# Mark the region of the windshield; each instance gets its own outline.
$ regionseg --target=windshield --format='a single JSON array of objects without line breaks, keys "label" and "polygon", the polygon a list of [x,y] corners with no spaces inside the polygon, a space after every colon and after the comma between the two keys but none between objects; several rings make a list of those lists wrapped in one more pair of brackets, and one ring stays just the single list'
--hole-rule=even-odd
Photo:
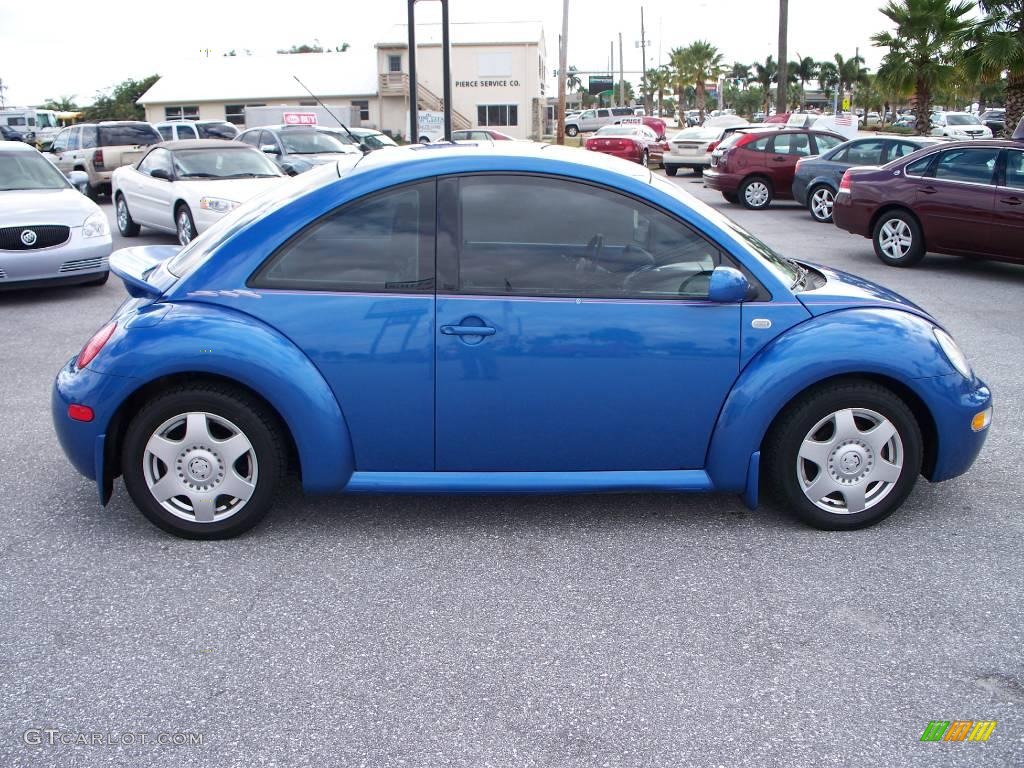
[{"label": "windshield", "polygon": [[639,129],[635,126],[606,126],[599,130],[596,135],[602,136],[609,135],[636,135]]},{"label": "windshield", "polygon": [[63,174],[41,155],[35,152],[20,152],[0,152],[0,191],[51,189],[67,189],[69,185]]},{"label": "windshield", "polygon": [[341,153],[350,151],[340,139],[332,133],[324,131],[306,130],[295,131],[281,130],[278,135],[287,153],[294,154]]},{"label": "windshield", "polygon": [[182,178],[232,178],[254,176],[280,176],[281,174],[276,165],[269,160],[264,153],[246,148],[229,148],[223,149],[208,149],[180,150],[173,152],[176,174]]},{"label": "windshield", "polygon": [[775,252],[772,248],[724,215],[707,205],[699,201],[689,193],[664,178],[652,174],[650,181],[652,185],[681,201],[688,207],[696,209],[698,213],[728,233],[739,244],[771,271],[788,286],[793,286],[807,270],[791,260]]},{"label": "windshield", "polygon": [[716,128],[695,127],[682,130],[673,137],[673,141],[686,140],[716,140],[722,133],[722,129]]},{"label": "windshield", "polygon": [[946,121],[948,125],[979,125],[981,124],[977,117],[973,115],[963,114],[964,115],[954,114],[946,115]]},{"label": "windshield", "polygon": [[99,146],[104,147],[141,145],[146,146],[161,142],[162,138],[156,129],[148,123],[128,123],[124,124],[99,125]]}]

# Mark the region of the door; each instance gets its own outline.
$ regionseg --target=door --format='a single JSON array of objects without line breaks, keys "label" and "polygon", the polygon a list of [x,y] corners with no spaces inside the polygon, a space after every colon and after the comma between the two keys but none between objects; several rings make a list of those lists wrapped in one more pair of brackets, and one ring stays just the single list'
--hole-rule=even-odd
[{"label": "door", "polygon": [[55,165],[65,174],[72,170],[72,165],[70,159],[70,154],[68,150],[72,128],[65,128],[57,134],[51,147],[51,153],[53,154]]},{"label": "door", "polygon": [[440,181],[439,192],[436,412],[437,471],[555,471],[688,469],[702,467],[712,427],[739,367],[740,305],[713,304],[706,301],[709,273],[723,259],[716,247],[677,220],[617,191],[562,179],[525,175],[478,175]]},{"label": "door", "polygon": [[784,133],[773,137],[767,160],[767,169],[771,177],[775,196],[782,198],[788,198],[792,196],[792,186],[797,162],[800,158],[811,156],[810,136],[806,133]]},{"label": "door", "polygon": [[157,170],[165,171],[169,176],[173,176],[173,167],[171,153],[159,147],[150,151],[139,164],[134,172],[126,174],[128,181],[124,191],[130,212],[136,223],[159,228],[165,231],[174,229],[174,214],[172,208],[174,198],[171,180],[153,177],[152,173]]},{"label": "door", "polygon": [[922,224],[925,240],[929,249],[948,250],[970,254],[986,254],[993,247],[992,224],[995,194],[994,177],[999,147],[962,147],[943,151],[932,164],[927,175],[918,179],[915,197],[915,210]]},{"label": "door", "polygon": [[1021,245],[1024,241],[1024,150],[1009,149],[1005,151],[1005,167],[1001,183],[996,189],[993,219],[994,224],[991,255],[1004,258],[1011,257],[1018,261],[1024,261]]},{"label": "door", "polygon": [[351,438],[357,469],[367,471],[432,471],[434,467],[434,264],[435,182],[431,180],[393,188],[344,205],[293,234],[252,277],[247,285],[260,293],[259,316],[297,344],[320,370],[340,404]]}]

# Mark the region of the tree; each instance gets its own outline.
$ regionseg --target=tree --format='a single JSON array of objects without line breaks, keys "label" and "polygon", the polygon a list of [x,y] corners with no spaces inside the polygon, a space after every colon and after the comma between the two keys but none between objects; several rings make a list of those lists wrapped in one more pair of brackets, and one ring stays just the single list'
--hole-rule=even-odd
[{"label": "tree", "polygon": [[706,81],[711,80],[716,81],[724,70],[722,54],[709,41],[699,40],[684,49],[684,54],[680,56],[678,66],[680,73],[687,82],[693,84],[696,91],[696,107],[699,112],[699,120],[703,124],[706,102]]},{"label": "tree", "polygon": [[[331,49],[323,48],[317,39],[311,44],[292,45],[290,49],[278,49],[276,53],[281,54],[323,53]],[[348,43],[343,43],[332,50],[335,52],[345,52],[350,47]]]},{"label": "tree", "polygon": [[954,73],[954,44],[965,39],[971,28],[969,17],[974,5],[966,0],[890,0],[880,11],[896,25],[895,34],[884,32],[871,36],[875,45],[889,49],[883,58],[878,74],[884,84],[895,91],[913,90],[916,103],[916,131],[922,136],[928,132],[930,125],[929,115],[934,91],[948,81]]},{"label": "tree", "polygon": [[764,64],[754,62],[753,66],[754,70],[754,75],[753,80],[760,86],[763,97],[764,113],[769,113],[769,103],[771,87],[776,80],[778,68],[772,56],[769,55],[765,60]]},{"label": "tree", "polygon": [[614,94],[623,93],[623,106],[628,106],[633,101],[635,96],[632,84],[628,81],[624,79],[614,83],[613,90]]},{"label": "tree", "polygon": [[690,84],[690,73],[692,69],[689,59],[689,48],[676,47],[670,53],[670,70],[672,74],[672,88],[677,93],[678,108],[681,112],[685,104],[684,93],[686,86]]},{"label": "tree", "polygon": [[155,74],[139,81],[128,79],[114,86],[109,93],[98,92],[92,106],[86,107],[83,112],[84,119],[88,121],[113,120],[143,120],[145,116],[144,108],[136,104],[137,100],[156,83],[160,76]]},{"label": "tree", "polygon": [[47,99],[42,108],[56,111],[69,112],[78,111],[79,108],[75,100],[76,96],[74,93],[70,95],[63,95],[56,99],[51,98]]},{"label": "tree", "polygon": [[819,65],[812,57],[802,57],[797,52],[797,61],[791,64],[791,72],[800,86],[800,104],[802,107],[806,99],[806,84],[818,77]]},{"label": "tree", "polygon": [[[661,109],[664,99],[664,90],[671,88],[672,82],[671,72],[664,66],[647,70],[644,77],[644,81],[647,91],[647,96],[650,96],[652,101],[655,93],[657,96],[658,109]],[[653,103],[650,108],[646,111],[653,112]]]},{"label": "tree", "polygon": [[1006,123],[1008,132],[1012,132],[1024,115],[1024,2],[1020,0],[979,0],[985,16],[971,28],[964,57],[965,70],[969,75],[985,84],[999,80],[1002,74],[1006,72],[1005,91]]},{"label": "tree", "polygon": [[583,84],[581,79],[575,66],[570,66],[567,68],[566,81],[566,88],[568,91],[579,90]]},{"label": "tree", "polygon": [[750,65],[745,64],[738,62],[734,62],[729,69],[727,76],[734,81],[742,81],[742,86],[746,87],[752,77]]}]

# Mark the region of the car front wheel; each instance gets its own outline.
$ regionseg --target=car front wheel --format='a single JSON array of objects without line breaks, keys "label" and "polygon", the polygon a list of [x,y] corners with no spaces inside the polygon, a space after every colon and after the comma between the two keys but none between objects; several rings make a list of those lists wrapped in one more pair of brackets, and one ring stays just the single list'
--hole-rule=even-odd
[{"label": "car front wheel", "polygon": [[856,380],[821,387],[797,400],[773,427],[765,443],[767,482],[775,494],[795,515],[813,527],[829,530],[856,529],[877,523],[895,511],[911,492],[921,468],[923,450],[921,432],[913,413],[897,395],[873,382]]},{"label": "car front wheel", "polygon": [[642,153],[640,162],[643,167],[649,167],[649,155],[647,151],[643,151]]},{"label": "car front wheel", "polygon": [[215,385],[173,388],[145,405],[129,424],[123,444],[122,467],[126,488],[138,508],[151,522],[166,531],[185,538],[218,539],[233,537],[255,526],[269,511],[278,485],[284,473],[286,453],[277,421],[260,402],[243,392]]},{"label": "car front wheel", "polygon": [[885,214],[877,221],[873,231],[873,243],[876,256],[885,264],[897,267],[911,267],[918,263],[925,255],[925,248],[923,236],[916,218],[907,211],[897,210]]},{"label": "car front wheel", "polygon": [[823,185],[819,185],[812,189],[808,198],[808,209],[815,221],[822,223],[830,223],[833,219],[833,211],[835,200],[835,193],[830,187]]},{"label": "car front wheel", "polygon": [[579,131],[578,127],[574,126],[566,126],[565,131],[566,135],[570,137],[574,137],[578,135]]},{"label": "car front wheel", "polygon": [[187,205],[181,205],[177,210],[175,219],[177,235],[180,245],[185,246],[196,236],[196,230],[193,218]]}]

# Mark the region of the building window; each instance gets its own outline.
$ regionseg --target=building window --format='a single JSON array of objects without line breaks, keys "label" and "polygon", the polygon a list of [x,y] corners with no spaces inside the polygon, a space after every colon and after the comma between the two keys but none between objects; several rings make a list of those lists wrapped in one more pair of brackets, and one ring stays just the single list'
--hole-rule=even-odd
[{"label": "building window", "polygon": [[245,125],[244,112],[245,107],[251,107],[266,106],[262,103],[255,103],[251,104],[227,104],[225,107],[225,120],[236,125]]},{"label": "building window", "polygon": [[304,101],[300,100],[299,102],[299,106],[305,106],[309,107],[313,106],[317,106],[317,102],[315,100],[313,101],[306,100]]},{"label": "building window", "polygon": [[478,116],[477,123],[481,126],[518,126],[518,106],[514,104],[508,105],[478,105]]},{"label": "building window", "polygon": [[370,119],[369,108],[369,100],[351,100],[351,106],[359,108],[359,116],[361,120],[367,121]]},{"label": "building window", "polygon": [[388,55],[388,72],[398,73],[402,71],[402,59],[401,55]]},{"label": "building window", "polygon": [[199,110],[198,106],[179,106],[169,106],[165,107],[165,120],[169,121],[189,119],[194,120],[199,119]]}]

